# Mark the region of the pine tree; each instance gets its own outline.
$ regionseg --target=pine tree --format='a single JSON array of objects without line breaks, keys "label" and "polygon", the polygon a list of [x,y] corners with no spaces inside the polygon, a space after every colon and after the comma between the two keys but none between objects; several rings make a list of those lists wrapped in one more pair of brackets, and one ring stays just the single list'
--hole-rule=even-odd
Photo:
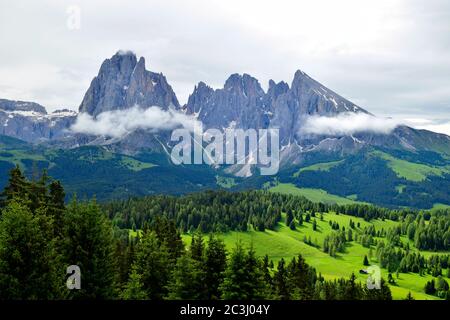
[{"label": "pine tree", "polygon": [[168,295],[168,299],[173,300],[185,300],[189,299],[196,300],[206,299],[207,297],[206,288],[204,280],[205,276],[205,272],[200,261],[198,261],[185,254],[181,256],[178,260],[169,282],[168,287],[169,294]]},{"label": "pine tree", "polygon": [[268,256],[267,253],[263,258],[263,262],[262,267],[264,280],[270,288],[272,288],[273,284],[273,279],[271,275],[271,269],[273,269],[273,261],[268,259],[270,258]]},{"label": "pine tree", "polygon": [[309,223],[307,222],[309,222],[311,217],[309,213],[307,213],[305,217],[305,222]]},{"label": "pine tree", "polygon": [[289,211],[286,214],[286,219],[285,223],[287,227],[288,225],[288,228],[293,220],[293,215],[291,210],[287,210]]},{"label": "pine tree", "polygon": [[301,227],[303,224],[303,214],[300,213],[299,216],[298,221],[298,223]]},{"label": "pine tree", "polygon": [[278,262],[277,270],[274,275],[273,280],[274,290],[277,298],[283,300],[289,300],[290,298],[290,294],[288,284],[288,275],[287,271],[285,267],[285,262],[283,258]]},{"label": "pine tree", "polygon": [[154,300],[159,300],[166,296],[169,277],[173,269],[169,252],[165,244],[160,242],[153,231],[146,231],[141,240],[137,245],[135,249],[135,260],[132,267],[133,272],[136,272],[141,278],[143,288],[148,298]]},{"label": "pine tree", "polygon": [[143,300],[148,299],[148,297],[144,289],[142,281],[142,276],[135,271],[137,270],[133,270],[130,275],[130,277],[125,289],[121,294],[121,298],[125,300]]},{"label": "pine tree", "polygon": [[314,231],[318,230],[317,229],[317,224],[316,219],[314,219],[312,225],[313,232]]},{"label": "pine tree", "polygon": [[237,242],[235,247],[232,251],[227,267],[224,273],[224,279],[219,288],[222,294],[222,299],[229,300],[248,300],[261,298],[265,288],[263,280],[263,276],[252,248],[247,253],[240,242]]},{"label": "pine tree", "polygon": [[154,231],[159,241],[165,245],[169,253],[169,257],[173,266],[176,262],[177,258],[181,256],[184,251],[184,245],[179,231],[176,227],[175,222],[164,217],[162,218],[158,216],[153,224],[151,229]]},{"label": "pine tree", "polygon": [[392,296],[391,291],[388,285],[384,279],[382,278],[380,281],[380,289],[370,289],[366,287],[364,291],[365,297],[363,297],[367,300],[392,300]]},{"label": "pine tree", "polygon": [[61,237],[63,234],[63,225],[64,217],[63,217],[65,210],[65,192],[63,187],[60,181],[52,181],[49,186],[48,214],[52,217],[54,225],[54,231],[55,235]]},{"label": "pine tree", "polygon": [[40,209],[34,216],[23,200],[11,199],[2,213],[0,224],[0,299],[56,299],[61,297],[61,290],[64,282],[59,269],[58,258],[54,244],[50,237],[51,223]]},{"label": "pine tree", "polygon": [[191,258],[192,258],[197,261],[202,262],[205,248],[204,247],[204,243],[202,235],[198,233],[194,233],[192,236],[190,248],[190,252]]},{"label": "pine tree", "polygon": [[5,205],[14,198],[18,198],[24,200],[28,198],[29,184],[22,172],[20,168],[17,164],[9,173],[9,178],[8,183],[1,194],[1,199],[0,203],[1,207],[7,206]]},{"label": "pine tree", "polygon": [[292,220],[289,225],[289,228],[292,230],[296,230],[296,225],[294,220]]},{"label": "pine tree", "polygon": [[30,182],[28,182],[28,196],[30,200],[29,205],[30,208],[33,213],[39,208],[48,205],[49,201],[47,186],[49,179],[48,175],[45,169],[39,179],[37,170],[33,175],[33,180]]},{"label": "pine tree", "polygon": [[348,229],[347,236],[347,241],[351,242],[352,240],[353,242],[353,233],[351,229]]},{"label": "pine tree", "polygon": [[410,301],[415,300],[412,295],[410,291],[409,291],[405,299],[405,300],[409,300]]},{"label": "pine tree", "polygon": [[359,300],[361,295],[361,293],[358,286],[356,282],[356,276],[352,273],[349,280],[345,290],[344,297],[345,297],[344,300]]},{"label": "pine tree", "polygon": [[436,293],[435,284],[434,279],[431,279],[433,280],[427,282],[425,286],[425,288],[424,290],[426,294],[433,295]]},{"label": "pine tree", "polygon": [[314,293],[314,289],[317,278],[315,270],[309,266],[301,255],[298,255],[298,257],[291,260],[287,268],[288,271],[289,287],[291,298],[296,299],[307,300],[312,299]]},{"label": "pine tree", "polygon": [[205,251],[205,258],[204,267],[206,272],[205,277],[205,282],[207,290],[207,299],[219,299],[220,295],[219,288],[220,283],[223,281],[223,273],[225,269],[226,265],[226,251],[224,241],[217,238],[210,234],[207,247]]},{"label": "pine tree", "polygon": [[365,266],[369,266],[370,265],[369,261],[367,257],[367,255],[364,256],[363,265]]},{"label": "pine tree", "polygon": [[81,290],[71,290],[70,297],[74,298],[103,299],[109,299],[114,297],[114,280],[115,260],[113,255],[114,249],[114,245],[112,227],[110,222],[95,201],[91,201],[87,203],[79,203],[74,198],[67,208],[64,218],[64,234],[63,245],[64,259],[67,266],[71,265],[75,265],[79,266],[81,273]]}]

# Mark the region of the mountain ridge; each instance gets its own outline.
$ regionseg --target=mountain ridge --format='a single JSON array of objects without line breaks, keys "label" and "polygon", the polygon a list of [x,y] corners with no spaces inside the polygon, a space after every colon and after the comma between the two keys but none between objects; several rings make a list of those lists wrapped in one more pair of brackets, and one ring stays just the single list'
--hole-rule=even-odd
[{"label": "mountain ridge", "polygon": [[[194,117],[202,122],[205,129],[211,128],[224,129],[228,128],[255,129],[276,128],[280,130],[280,157],[281,171],[306,164],[311,157],[337,158],[353,155],[372,147],[380,147],[411,152],[429,151],[447,155],[450,160],[450,136],[399,125],[388,134],[369,132],[358,132],[351,134],[304,134],[301,129],[310,116],[335,117],[341,114],[361,114],[374,117],[371,113],[329,89],[299,69],[295,72],[290,85],[284,81],[276,82],[271,79],[266,92],[257,79],[248,74],[233,73],[225,81],[222,88],[214,89],[201,81],[195,86],[185,105],[180,105],[173,89],[164,75],[146,69],[144,57],[139,58],[132,52],[118,52],[103,62],[85,94],[79,108],[80,113],[86,113],[95,120],[103,113],[118,110],[126,110],[137,105],[144,110],[157,105],[163,112],[170,109]],[[167,155],[172,145],[169,130],[156,132],[140,128],[122,137],[114,138],[70,131],[79,113],[64,110],[54,113],[47,113],[44,106],[31,102],[0,100],[0,133],[49,148],[69,149],[84,146],[100,146],[119,154],[136,155],[142,152],[153,152]],[[224,173],[245,177],[251,176],[258,170],[250,166],[236,165],[218,169]]]}]

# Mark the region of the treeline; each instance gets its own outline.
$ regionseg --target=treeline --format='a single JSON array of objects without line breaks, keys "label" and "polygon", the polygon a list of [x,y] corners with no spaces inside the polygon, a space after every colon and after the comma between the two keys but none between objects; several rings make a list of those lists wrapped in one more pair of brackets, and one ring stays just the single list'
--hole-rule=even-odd
[{"label": "treeline", "polygon": [[421,250],[446,251],[450,250],[450,218],[449,210],[435,210],[431,216],[422,214],[416,215],[408,215],[403,221],[399,230],[399,233],[407,236],[410,240],[414,241],[415,247]]},{"label": "treeline", "polygon": [[[143,231],[136,237],[130,237],[128,231],[113,225],[96,201],[79,202],[74,198],[68,205],[64,204],[65,193],[59,181],[53,181],[44,174],[39,179],[27,180],[17,166],[11,172],[8,184],[1,196],[0,237],[0,299],[211,299],[391,299],[391,293],[386,283],[381,280],[381,290],[369,290],[356,281],[354,275],[348,280],[326,281],[309,266],[300,255],[287,262],[280,260],[275,268],[273,262],[266,257],[262,259],[257,256],[252,248],[246,249],[239,242],[229,254],[225,248],[223,241],[211,235],[206,242],[201,235],[194,234],[190,246],[185,248],[180,232],[174,220],[162,215],[157,215],[147,223],[143,223]],[[77,265],[81,272],[81,289],[67,290],[67,266]],[[212,197],[211,206],[219,199]]]},{"label": "treeline", "polygon": [[443,274],[443,270],[447,269],[446,277],[450,277],[450,255],[431,255],[428,259],[426,258],[418,252],[414,252],[407,247],[406,249],[399,248],[388,242],[387,244],[383,241],[378,241],[376,249],[376,255],[381,267],[386,269],[390,272],[399,272],[406,273],[408,272],[419,273],[420,275],[431,274],[434,278]]},{"label": "treeline", "polygon": [[274,193],[267,191],[250,191],[238,192],[216,191],[206,191],[180,197],[161,195],[113,201],[103,204],[103,207],[114,224],[121,228],[142,229],[145,223],[154,221],[157,216],[162,216],[175,221],[178,228],[185,232],[192,232],[199,231],[204,233],[211,232],[244,231],[250,226],[257,230],[274,229],[281,218],[281,212],[288,213],[289,227],[294,228],[295,221],[291,227],[290,223],[294,217],[299,223],[308,222],[310,218],[325,212],[335,212],[339,214],[345,214],[363,218],[367,220],[376,219],[389,219],[397,221],[409,215],[416,215],[417,212],[405,209],[401,210],[392,210],[364,204],[340,205],[332,205],[320,203],[314,203],[301,196],[297,196]]}]

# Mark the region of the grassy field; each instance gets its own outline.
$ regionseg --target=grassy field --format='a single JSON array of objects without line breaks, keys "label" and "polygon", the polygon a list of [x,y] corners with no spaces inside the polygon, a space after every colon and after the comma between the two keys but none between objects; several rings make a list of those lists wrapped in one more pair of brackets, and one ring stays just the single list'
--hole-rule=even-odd
[{"label": "grassy field", "polygon": [[294,184],[288,183],[281,183],[269,189],[270,191],[275,192],[283,193],[285,194],[300,195],[305,197],[311,201],[316,202],[331,203],[335,203],[340,205],[356,203],[362,203],[351,199],[327,193],[327,192],[321,189],[305,188],[297,188]]},{"label": "grassy field", "polygon": [[388,166],[396,173],[398,177],[402,177],[408,180],[413,181],[419,182],[425,180],[427,176],[433,175],[440,176],[445,173],[450,173],[449,168],[428,166],[428,165],[414,163],[399,159],[392,156],[383,152],[378,151],[374,151],[372,154],[381,158],[388,161]]},{"label": "grassy field", "polygon": [[443,204],[439,203],[435,203],[433,206],[433,209],[446,209],[450,208],[450,205]]},{"label": "grassy field", "polygon": [[[348,229],[350,220],[360,224],[360,229],[373,223],[377,229],[383,228],[387,229],[394,226],[397,222],[386,220],[375,220],[370,223],[362,219],[345,215],[337,215],[333,213],[325,213],[322,220],[316,216],[317,231],[312,230],[312,221],[304,224],[295,230],[291,230],[283,223],[279,223],[275,231],[269,230],[262,232],[252,230],[245,232],[230,232],[219,235],[224,241],[230,251],[239,240],[248,246],[252,245],[257,255],[262,256],[268,254],[270,258],[276,262],[282,258],[289,259],[299,254],[305,257],[307,263],[313,266],[327,279],[332,279],[342,277],[348,278],[352,272],[356,275],[359,281],[365,282],[367,276],[359,274],[359,270],[364,268],[363,263],[364,254],[369,256],[369,249],[353,241],[347,245],[345,253],[341,253],[335,258],[323,252],[321,248],[325,236],[332,231],[328,221],[334,221]],[[410,273],[400,273],[398,279],[394,273],[396,285],[390,285],[394,299],[402,299],[406,296],[410,291],[415,299],[437,299],[436,297],[424,294],[423,290],[425,283],[433,278],[429,275],[423,276]],[[312,242],[320,247],[314,247],[304,243],[304,237],[311,238]],[[182,235],[186,244],[190,243],[190,235]],[[387,278],[388,274],[386,270],[382,269],[382,277]],[[372,257],[371,264],[377,264],[376,258]],[[421,252],[427,256],[433,253]],[[371,248],[375,256],[375,247]]]},{"label": "grassy field", "polygon": [[300,169],[292,176],[297,177],[303,172],[306,171],[328,171],[332,168],[338,165],[344,161],[342,160],[338,161],[328,162],[323,163],[319,163],[304,167]]}]

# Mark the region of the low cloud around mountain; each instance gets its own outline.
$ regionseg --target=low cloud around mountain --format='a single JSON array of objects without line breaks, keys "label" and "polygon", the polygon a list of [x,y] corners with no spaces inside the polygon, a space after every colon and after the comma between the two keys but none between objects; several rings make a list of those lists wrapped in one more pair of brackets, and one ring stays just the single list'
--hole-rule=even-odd
[{"label": "low cloud around mountain", "polygon": [[187,115],[175,110],[164,110],[155,106],[145,109],[136,106],[129,109],[109,111],[103,112],[94,117],[86,113],[80,113],[75,122],[70,129],[74,132],[88,134],[105,136],[118,138],[123,136],[138,129],[145,129],[154,131],[175,129],[173,128],[183,127],[192,131],[197,121],[194,117]]},{"label": "low cloud around mountain", "polygon": [[321,116],[314,116],[308,117],[300,133],[307,134],[330,135],[349,135],[357,133],[366,132],[381,134],[390,134],[395,128],[401,124],[398,120],[387,118],[380,118],[370,115],[362,113],[343,113],[333,117]]}]

